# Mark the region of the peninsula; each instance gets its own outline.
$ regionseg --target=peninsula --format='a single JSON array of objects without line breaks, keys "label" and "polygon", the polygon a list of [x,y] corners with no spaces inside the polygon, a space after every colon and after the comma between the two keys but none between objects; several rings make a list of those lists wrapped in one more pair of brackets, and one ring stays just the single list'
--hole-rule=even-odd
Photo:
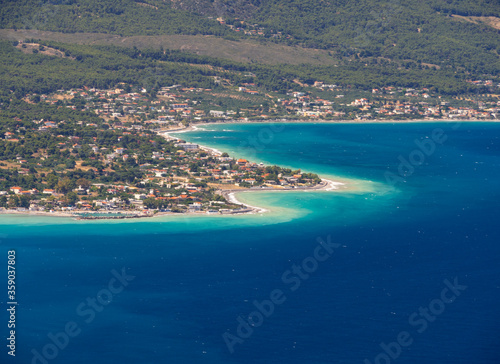
[{"label": "peninsula", "polygon": [[64,120],[48,121],[35,119],[28,123],[18,119],[7,125],[8,131],[3,131],[4,139],[0,141],[5,158],[0,165],[0,213],[20,213],[47,214],[57,216],[75,216],[82,219],[88,219],[145,217],[160,214],[192,213],[225,214],[261,212],[265,210],[241,204],[234,197],[233,192],[248,190],[291,190],[333,188],[334,183],[322,179],[316,174],[256,163],[240,158],[235,158],[208,148],[173,137],[166,133],[146,127],[106,122],[102,119],[94,116],[88,122],[74,121],[69,114]]}]

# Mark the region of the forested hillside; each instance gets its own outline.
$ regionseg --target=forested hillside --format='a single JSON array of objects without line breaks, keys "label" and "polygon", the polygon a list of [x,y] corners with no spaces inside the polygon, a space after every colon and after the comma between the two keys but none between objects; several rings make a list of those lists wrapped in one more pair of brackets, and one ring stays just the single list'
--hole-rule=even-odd
[{"label": "forested hillside", "polygon": [[70,32],[89,32],[110,33],[126,35],[177,34],[209,34],[222,36],[229,33],[228,29],[216,22],[188,12],[174,9],[162,1],[146,1],[142,2],[130,0],[101,1],[97,0],[69,0],[49,1],[27,0],[1,0],[0,5],[0,23],[2,28],[34,29]]},{"label": "forested hillside", "polygon": [[166,1],[146,0],[142,1],[124,0],[110,2],[91,0],[37,1],[33,0],[11,1],[2,0],[0,4],[0,27],[5,28],[24,28],[68,32],[93,32],[125,35],[196,34],[214,35],[234,39],[249,37],[265,42],[275,42],[329,50],[338,58],[354,58],[369,59],[381,57],[399,62],[411,60],[418,63],[465,70],[472,73],[498,75],[500,68],[500,30],[480,22],[468,22],[451,15],[500,17],[500,6],[497,0],[425,0],[416,2],[412,0],[323,0],[317,1],[295,0],[200,0]]},{"label": "forested hillside", "polygon": [[486,72],[498,71],[500,47],[500,31],[483,25],[460,22],[448,15],[452,13],[499,16],[500,6],[497,1],[456,1],[451,3],[435,0],[413,1],[409,0],[391,1],[370,0],[356,1],[326,0],[313,2],[297,0],[263,1],[258,11],[251,18],[262,25],[291,36],[294,41],[310,47],[333,49],[341,55],[359,54],[359,56],[386,57],[393,59],[410,59],[415,61],[457,67],[461,66],[474,71],[479,68]]},{"label": "forested hillside", "polygon": [[[315,65],[283,65],[277,66],[239,63],[226,60],[194,55],[179,51],[149,49],[145,50],[104,46],[86,46],[43,41],[34,51],[24,49],[15,42],[0,41],[0,77],[3,92],[12,92],[18,99],[29,93],[50,93],[62,88],[81,87],[85,86],[101,88],[112,87],[121,82],[144,87],[152,92],[164,86],[179,84],[192,87],[213,88],[221,87],[215,80],[221,77],[231,84],[250,82],[269,91],[275,91],[285,95],[290,89],[301,90],[300,84],[312,85],[316,81],[338,84],[344,87],[370,90],[375,87],[387,86],[414,87],[426,87],[444,95],[452,95],[466,93],[477,89],[464,81],[467,76],[464,72],[456,73],[446,69],[423,68],[415,65],[405,68],[382,60],[366,65],[360,62],[346,62],[335,67]],[[49,56],[38,50],[47,47],[64,53],[64,57]]]}]

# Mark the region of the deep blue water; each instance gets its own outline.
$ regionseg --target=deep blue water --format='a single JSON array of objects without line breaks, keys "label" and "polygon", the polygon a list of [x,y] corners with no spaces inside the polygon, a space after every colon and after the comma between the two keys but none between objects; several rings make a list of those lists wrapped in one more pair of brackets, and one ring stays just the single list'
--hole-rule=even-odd
[{"label": "deep blue water", "polygon": [[[417,124],[289,124],[271,129],[265,124],[207,126],[211,132],[195,132],[184,135],[186,139],[256,160],[315,172],[333,179],[354,179],[351,192],[246,193],[241,199],[279,211],[259,216],[183,218],[143,221],[82,222],[63,219],[0,217],[1,249],[6,282],[7,250],[16,249],[17,295],[16,359],[8,356],[6,346],[0,354],[2,363],[44,363],[33,359],[32,349],[43,354],[47,363],[366,363],[500,363],[500,249],[499,208],[500,125],[491,123],[425,123]],[[281,294],[269,317],[253,315],[255,325],[244,338],[238,337],[238,316],[245,320],[256,308],[253,301],[271,300],[272,292]],[[68,322],[75,322],[77,335],[61,342],[55,352],[48,335],[63,331]],[[120,291],[109,297],[108,283],[123,266],[132,278],[121,291],[119,281],[113,281],[113,289]],[[8,337],[6,311],[2,309],[0,326],[3,337]],[[335,244],[331,251],[318,248],[318,238]],[[237,340],[229,351],[222,334],[229,333]],[[427,154],[420,153],[415,141],[427,139]],[[92,308],[85,300],[99,295],[102,303]],[[455,293],[443,290],[455,281],[462,287]],[[7,290],[0,292],[1,307],[6,308]],[[393,348],[392,358],[382,350],[381,343]],[[405,346],[390,344],[399,338]],[[292,269],[304,265],[299,272]]]}]

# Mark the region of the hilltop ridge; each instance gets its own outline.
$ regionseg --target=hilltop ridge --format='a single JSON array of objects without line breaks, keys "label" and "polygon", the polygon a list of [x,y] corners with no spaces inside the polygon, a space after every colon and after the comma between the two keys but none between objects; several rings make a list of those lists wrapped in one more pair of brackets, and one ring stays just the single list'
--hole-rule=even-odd
[{"label": "hilltop ridge", "polygon": [[[281,44],[290,46],[326,50],[333,57],[350,61],[360,61],[368,64],[387,60],[401,64],[432,65],[479,74],[499,75],[500,69],[500,31],[496,25],[500,23],[500,8],[495,0],[457,0],[445,2],[434,0],[413,1],[407,0],[362,0],[358,1],[332,0],[311,1],[299,0],[178,0],[167,1],[147,0],[140,1],[120,0],[112,3],[95,0],[75,0],[60,2],[25,0],[21,2],[2,0],[0,10],[0,27],[6,29],[34,29],[67,33],[104,33],[124,36],[185,35],[209,35],[230,41],[250,39],[267,44]],[[189,51],[191,45],[187,40],[184,47]]]}]

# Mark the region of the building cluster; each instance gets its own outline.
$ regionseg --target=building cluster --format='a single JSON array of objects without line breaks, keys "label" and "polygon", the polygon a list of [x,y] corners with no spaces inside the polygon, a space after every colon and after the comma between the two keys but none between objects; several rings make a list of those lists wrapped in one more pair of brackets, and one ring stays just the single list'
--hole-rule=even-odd
[{"label": "building cluster", "polygon": [[156,97],[150,97],[147,93],[147,89],[141,89],[140,92],[127,92],[122,88],[109,89],[83,88],[82,89],[60,90],[56,93],[51,95],[41,95],[41,99],[56,105],[59,101],[66,101],[67,107],[76,108],[74,104],[76,99],[84,100],[84,109],[92,111],[105,119],[113,119],[128,120],[131,122],[135,119],[145,120],[152,113],[160,115],[159,121],[167,121],[182,118],[191,118],[195,116],[201,116],[206,115],[204,111],[195,109],[196,102],[191,102],[189,98],[182,94],[211,91],[208,89],[186,88],[175,85],[170,87],[164,87],[158,91]]},{"label": "building cluster", "polygon": [[[197,145],[180,140],[176,140],[174,152],[154,151],[143,157],[153,162],[140,164],[139,168],[144,172],[142,180],[132,185],[122,184],[86,183],[86,186],[78,185],[72,189],[74,200],[68,203],[68,191],[61,191],[57,188],[30,189],[26,190],[18,186],[11,187],[6,191],[0,191],[0,196],[7,196],[5,202],[7,207],[22,196],[29,196],[28,203],[15,206],[21,211],[54,211],[87,212],[94,211],[107,212],[118,211],[148,215],[154,211],[180,213],[189,212],[212,213],[238,213],[246,210],[239,205],[229,202],[220,194],[220,190],[227,190],[247,188],[266,189],[279,189],[308,188],[316,186],[320,181],[316,175],[311,175],[276,167],[268,167],[241,159],[235,159],[228,156],[208,152]],[[114,158],[124,158],[127,148],[118,148],[112,153]],[[102,156],[109,160],[110,156],[106,151],[96,150],[96,157]],[[137,159],[137,153],[130,156]]]},{"label": "building cluster", "polygon": [[481,101],[473,100],[458,100],[454,99],[446,100],[441,96],[433,93],[427,88],[418,89],[389,86],[375,89],[365,97],[356,98],[350,97],[351,102],[346,101],[346,95],[339,93],[343,90],[335,85],[325,85],[320,82],[315,82],[313,87],[322,91],[328,91],[336,95],[330,95],[301,92],[294,92],[288,93],[289,99],[280,101],[289,113],[309,118],[372,119],[395,119],[399,118],[428,119],[459,119],[484,120],[500,118],[500,98]]},{"label": "building cluster", "polygon": [[[282,39],[280,38],[293,39],[293,37],[288,34],[284,34],[280,31],[275,31],[271,29],[267,29],[257,24],[251,24],[243,20],[237,18],[229,20],[219,17],[215,19],[220,24],[226,26],[233,31],[237,33],[244,34],[250,36],[257,36]],[[213,17],[209,17],[209,19],[214,19]]]},{"label": "building cluster", "polygon": [[491,88],[500,88],[500,83],[498,84],[497,84],[492,80],[467,80],[467,82],[473,84],[477,86],[485,86]]},{"label": "building cluster", "polygon": [[[390,86],[375,88],[370,91],[355,91],[336,85],[316,81],[311,85],[301,84],[303,91],[290,91],[285,95],[273,95],[259,88],[252,82],[245,82],[235,85],[224,85],[225,90],[235,98],[238,93],[245,94],[244,98],[255,101],[255,105],[235,110],[221,107],[213,108],[211,103],[202,96],[212,95],[212,90],[175,85],[162,88],[152,97],[145,88],[137,92],[126,92],[125,87],[107,90],[88,88],[63,91],[50,95],[41,95],[41,99],[54,104],[64,99],[67,107],[75,108],[75,100],[83,100],[85,109],[92,111],[109,122],[113,128],[125,128],[140,129],[146,127],[158,129],[189,122],[216,120],[251,119],[264,119],[280,117],[335,119],[414,118],[424,118],[447,119],[452,118],[495,119],[499,117],[500,99],[482,100],[470,99],[446,98],[426,88],[419,89]],[[490,81],[470,81],[476,84],[497,87]],[[49,123],[40,126],[40,130],[46,130],[56,126]],[[214,76],[218,82],[223,81]],[[264,100],[267,106],[263,107]]]}]

